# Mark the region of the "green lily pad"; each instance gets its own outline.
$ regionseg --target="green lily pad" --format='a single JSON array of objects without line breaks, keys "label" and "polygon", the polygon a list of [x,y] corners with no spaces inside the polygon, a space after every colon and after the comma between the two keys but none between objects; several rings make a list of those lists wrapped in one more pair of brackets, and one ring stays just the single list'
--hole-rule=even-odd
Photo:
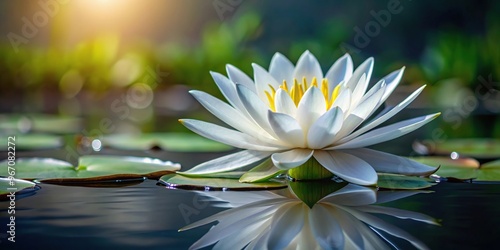
[{"label": "green lily pad", "polygon": [[31,191],[36,191],[36,184],[30,181],[22,180],[21,179],[7,178],[0,177],[0,199],[4,199],[12,192],[19,193],[19,192],[28,190]]},{"label": "green lily pad", "polygon": [[[11,137],[15,137],[15,140],[8,140],[13,143],[11,146],[15,146],[15,149],[24,151],[31,150],[47,149],[58,148],[62,147],[64,143],[62,137],[53,135],[45,134],[17,134],[12,135],[3,135],[0,137],[4,138]],[[9,150],[5,147],[0,150]]]},{"label": "green lily pad", "polygon": [[230,146],[204,138],[195,134],[183,133],[148,133],[146,134],[133,135],[129,134],[118,134],[105,136],[102,141],[104,146],[108,146],[114,148],[128,150],[147,150],[159,148],[170,151],[183,152],[213,152],[226,151],[232,149]]},{"label": "green lily pad", "polygon": [[420,177],[412,176],[408,176],[392,174],[378,173],[378,180],[377,185],[379,188],[390,189],[395,189],[412,190],[428,188],[438,183],[433,180],[429,178]]},{"label": "green lily pad", "polygon": [[[157,159],[138,157],[106,156],[81,156],[77,167],[72,166],[70,163],[56,159],[46,158],[20,158],[16,160],[15,169],[15,177],[30,180],[37,180],[48,183],[78,183],[101,182],[119,180],[135,180],[147,178],[158,178],[163,175],[174,172],[180,169],[180,165],[169,162],[165,162]],[[1,163],[0,175],[7,176],[7,160]]]},{"label": "green lily pad", "polygon": [[62,134],[75,133],[81,131],[82,127],[82,122],[81,118],[75,117],[70,117],[53,115],[43,114],[32,114],[28,115],[14,114],[10,114],[6,115],[0,115],[0,130],[7,131],[18,131],[23,133],[30,132],[34,132],[51,133]]},{"label": "green lily pad", "polygon": [[286,183],[275,181],[260,182],[252,183],[244,183],[239,181],[239,179],[244,172],[231,172],[234,174],[227,176],[231,178],[222,178],[200,177],[201,178],[184,176],[179,174],[172,174],[166,175],[161,177],[159,181],[168,187],[175,188],[191,189],[210,190],[256,190],[277,189],[286,187],[288,185]]},{"label": "green lily pad", "polygon": [[271,158],[269,158],[257,166],[253,168],[244,174],[243,174],[239,180],[241,182],[255,182],[266,181],[277,176],[278,175],[286,172],[286,170],[282,170],[274,166],[273,162],[272,162]]},{"label": "green lily pad", "polygon": [[489,162],[482,165],[480,167],[477,172],[477,176],[476,180],[479,181],[500,181],[500,160],[496,160],[496,161]]},{"label": "green lily pad", "polygon": [[495,159],[500,157],[500,139],[480,138],[469,138],[465,139],[449,139],[443,142],[434,144],[434,147],[428,147],[431,154],[448,155],[454,152],[463,157],[470,157],[480,159]]},{"label": "green lily pad", "polygon": [[435,174],[442,177],[459,179],[460,180],[464,180],[473,179],[477,177],[477,170],[481,164],[477,160],[470,158],[464,158],[452,159],[448,157],[440,156],[431,156],[423,157],[412,157],[411,159],[424,164],[431,166],[440,167],[438,171]]}]

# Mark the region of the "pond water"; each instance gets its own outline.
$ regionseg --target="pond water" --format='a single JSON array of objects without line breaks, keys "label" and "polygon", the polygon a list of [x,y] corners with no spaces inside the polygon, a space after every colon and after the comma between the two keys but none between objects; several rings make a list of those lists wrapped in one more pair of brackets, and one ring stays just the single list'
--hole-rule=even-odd
[{"label": "pond water", "polygon": [[[134,249],[138,248],[159,249],[186,249],[206,233],[214,223],[178,233],[178,229],[228,208],[221,207],[222,200],[206,201],[200,191],[172,189],[159,185],[153,179],[142,182],[119,187],[86,187],[40,184],[41,188],[34,195],[17,200],[16,205],[15,224],[16,242],[12,243],[7,240],[7,224],[9,220],[7,209],[8,203],[4,201],[0,202],[0,249],[26,249],[31,248],[54,249]],[[436,218],[442,225],[436,226],[412,220],[400,219],[385,215],[375,215],[388,223],[402,229],[421,241],[431,249],[490,249],[499,243],[498,232],[500,204],[500,183],[453,183],[443,182],[429,189],[432,193],[422,193],[383,204],[382,206],[414,211]],[[126,151],[127,155],[158,157],[179,162],[187,166],[210,159],[218,155],[209,153],[168,153],[163,151],[133,152]],[[63,158],[64,150],[36,152],[20,152],[20,156],[33,156]],[[392,248],[403,249],[414,248],[407,241],[382,233],[393,244]],[[125,154],[119,151],[106,150],[100,154]],[[246,192],[241,191],[237,194],[244,201]]]}]

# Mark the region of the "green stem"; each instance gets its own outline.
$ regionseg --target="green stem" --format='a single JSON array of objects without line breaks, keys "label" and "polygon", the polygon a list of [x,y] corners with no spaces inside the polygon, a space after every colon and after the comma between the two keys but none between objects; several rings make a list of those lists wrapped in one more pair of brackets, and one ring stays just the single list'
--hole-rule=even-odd
[{"label": "green stem", "polygon": [[321,165],[316,159],[312,158],[311,157],[308,161],[301,165],[295,168],[288,170],[288,174],[292,179],[297,180],[314,180],[325,179],[333,177],[333,173],[332,173]]}]

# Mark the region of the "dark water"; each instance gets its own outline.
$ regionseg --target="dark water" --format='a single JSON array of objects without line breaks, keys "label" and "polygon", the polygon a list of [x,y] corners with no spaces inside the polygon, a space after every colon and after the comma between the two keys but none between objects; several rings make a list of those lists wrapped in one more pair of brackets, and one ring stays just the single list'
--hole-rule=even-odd
[{"label": "dark water", "polygon": [[[53,249],[134,249],[145,247],[152,249],[186,249],[208,230],[207,226],[184,232],[176,232],[179,228],[222,210],[200,200],[195,192],[184,190],[173,190],[157,185],[155,181],[149,180],[137,185],[117,188],[98,188],[45,185],[35,195],[16,201],[16,242],[12,243],[3,238],[0,245],[1,249],[26,249],[30,248]],[[405,230],[419,239],[432,249],[492,249],[499,243],[498,232],[500,204],[500,184],[490,184],[442,183],[432,189],[434,193],[417,195],[386,204],[388,206],[421,212],[441,220],[441,226],[430,225],[409,220],[394,219],[390,217],[382,217],[388,222]],[[4,238],[8,221],[5,209],[1,214],[1,230]],[[401,241],[400,246],[406,246]]]},{"label": "dark water", "polygon": [[[216,202],[204,202],[195,191],[170,189],[157,185],[155,180],[148,180],[138,184],[121,187],[83,187],[40,184],[41,189],[31,196],[16,200],[15,229],[15,243],[9,242],[6,237],[8,218],[7,210],[8,202],[0,202],[0,249],[135,249],[139,248],[158,249],[186,249],[206,233],[210,225],[183,232],[176,232],[179,228],[225,209],[218,206]],[[499,235],[500,215],[500,184],[460,183],[440,183],[430,189],[432,193],[416,195],[384,204],[391,207],[419,212],[438,219],[442,226],[436,226],[410,220],[398,219],[388,216],[379,215],[383,220],[406,231],[422,241],[431,249],[496,249],[500,241]],[[214,158],[214,154],[186,154],[158,152],[129,153],[128,154],[166,158],[188,165]],[[63,150],[56,152],[37,152],[38,157],[45,155],[63,159]],[[397,248],[404,249],[413,247],[404,240],[392,239]],[[240,192],[243,200],[246,192]],[[107,151],[109,155],[117,152]]]}]

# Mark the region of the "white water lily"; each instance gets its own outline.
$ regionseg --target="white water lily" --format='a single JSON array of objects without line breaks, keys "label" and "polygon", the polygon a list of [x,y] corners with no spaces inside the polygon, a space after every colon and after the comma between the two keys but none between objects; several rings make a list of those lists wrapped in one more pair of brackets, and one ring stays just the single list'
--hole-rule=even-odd
[{"label": "white water lily", "polygon": [[[227,66],[228,77],[218,73],[211,72],[217,85],[229,104],[201,91],[189,91],[193,96],[209,111],[233,129],[198,120],[186,119],[179,120],[188,128],[199,135],[245,150],[200,164],[182,174],[194,176],[229,171],[251,165],[270,157],[273,163],[258,167],[263,176],[270,176],[281,171],[296,172],[294,178],[300,179],[323,178],[332,173],[347,181],[362,185],[374,185],[377,181],[376,171],[402,174],[425,175],[432,173],[435,169],[397,156],[374,151],[368,159],[359,156],[356,149],[369,146],[396,138],[417,129],[437,117],[439,113],[419,117],[376,128],[402,110],[420,94],[425,86],[419,88],[399,104],[388,111],[379,115],[367,123],[363,123],[382,105],[400,82],[404,67],[387,75],[368,90],[374,62],[373,58],[369,58],[353,71],[352,58],[347,54],[336,61],[324,75],[317,59],[307,50],[301,55],[295,67],[283,54],[276,53],[272,59],[268,71],[256,64],[252,64],[254,71],[254,80],[232,65]],[[246,178],[241,181],[252,181]],[[378,164],[383,162],[389,165]]]},{"label": "white water lily", "polygon": [[229,209],[193,223],[179,230],[184,231],[214,222],[218,222],[202,237],[192,245],[189,249],[199,249],[215,244],[213,249],[391,249],[390,239],[378,236],[381,231],[393,236],[406,240],[418,249],[428,249],[425,244],[405,231],[377,217],[372,214],[382,214],[402,219],[409,219],[434,225],[438,225],[435,219],[424,214],[395,208],[376,205],[396,200],[420,193],[422,191],[381,191],[371,188],[348,184],[348,185],[322,198],[311,207],[293,195],[287,195],[283,196],[269,191],[251,192],[243,196],[234,192],[199,192],[204,196],[208,196],[209,200],[218,202],[225,201]]}]

